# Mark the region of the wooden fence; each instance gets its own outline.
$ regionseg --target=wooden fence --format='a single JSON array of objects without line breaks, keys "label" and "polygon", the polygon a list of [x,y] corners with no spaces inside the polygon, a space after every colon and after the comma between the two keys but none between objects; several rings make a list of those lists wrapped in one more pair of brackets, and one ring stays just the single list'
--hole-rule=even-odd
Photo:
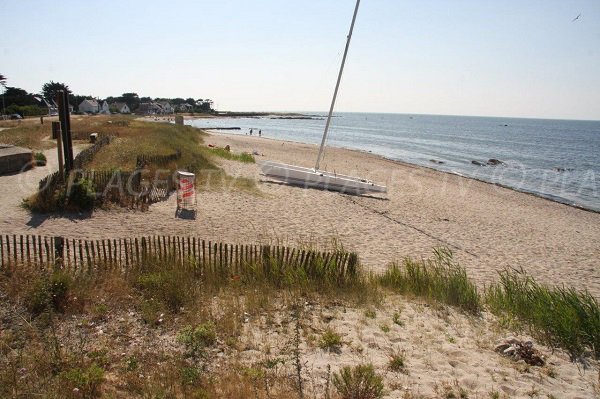
[{"label": "wooden fence", "polygon": [[110,136],[101,136],[94,145],[82,151],[74,158],[73,163],[73,170],[82,169],[92,161],[96,153],[103,147],[107,145],[111,142],[114,137]]},{"label": "wooden fence", "polygon": [[[113,138],[112,136],[103,136],[95,144],[79,153],[73,160],[73,168],[80,171],[83,167],[91,162],[95,154],[103,147],[109,144]],[[39,191],[43,191],[48,190],[49,193],[54,193],[58,186],[63,185],[65,182],[58,171],[49,175],[48,175],[40,180],[39,185]]]},{"label": "wooden fence", "polygon": [[137,156],[137,166],[135,171],[107,171],[83,170],[84,166],[90,163],[97,152],[112,141],[113,136],[103,136],[92,146],[78,154],[74,160],[74,170],[67,179],[63,180],[59,172],[52,173],[39,181],[39,190],[40,195],[51,198],[60,187],[75,182],[80,179],[84,178],[92,181],[98,198],[104,201],[111,201],[126,207],[146,209],[152,203],[162,201],[168,198],[171,191],[176,189],[175,180],[173,174],[169,174],[164,181],[156,180],[142,183],[142,168],[149,163],[164,165],[181,157],[181,151],[177,150],[174,154],[150,156],[141,154]]},{"label": "wooden fence", "polygon": [[301,250],[282,246],[226,244],[203,240],[195,237],[167,236],[148,236],[132,238],[90,240],[32,235],[0,235],[0,248],[1,270],[7,270],[23,265],[37,266],[41,269],[58,267],[77,274],[88,273],[104,270],[118,270],[126,272],[131,269],[142,268],[150,261],[164,261],[171,265],[193,265],[201,271],[217,271],[234,275],[239,274],[249,265],[261,264],[268,266],[275,262],[287,267],[300,267],[309,270],[317,266],[334,269],[339,276],[355,275],[359,257],[355,253],[341,252],[321,252],[309,250]]},{"label": "wooden fence", "polygon": [[181,158],[181,151],[177,150],[175,153],[167,155],[148,155],[142,154],[137,156],[136,161],[137,168],[143,168],[146,164],[165,165],[171,162],[177,160]]}]

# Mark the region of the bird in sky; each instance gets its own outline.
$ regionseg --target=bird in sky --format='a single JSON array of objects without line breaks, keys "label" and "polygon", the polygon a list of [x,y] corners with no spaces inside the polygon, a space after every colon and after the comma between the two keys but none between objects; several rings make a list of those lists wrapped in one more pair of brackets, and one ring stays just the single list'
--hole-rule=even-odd
[{"label": "bird in sky", "polygon": [[581,13],[576,16],[578,17],[576,17],[571,21],[574,22],[580,18],[581,14]]}]

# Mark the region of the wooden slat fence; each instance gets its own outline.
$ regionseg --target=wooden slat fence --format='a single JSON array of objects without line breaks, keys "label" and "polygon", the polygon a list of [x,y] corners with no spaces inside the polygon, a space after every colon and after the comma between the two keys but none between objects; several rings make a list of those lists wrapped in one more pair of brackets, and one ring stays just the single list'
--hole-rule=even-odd
[{"label": "wooden slat fence", "polygon": [[[75,169],[67,181],[73,182],[81,178],[90,179],[93,183],[97,194],[100,199],[118,203],[122,206],[145,209],[149,204],[165,200],[169,197],[170,192],[176,189],[174,174],[168,174],[163,181],[150,181],[143,185],[141,179],[142,175],[141,168],[148,163],[165,164],[181,157],[181,153],[178,149],[176,153],[164,156],[156,156],[138,155],[137,160],[138,168],[134,171],[82,170],[82,168],[92,160],[94,155],[104,146],[111,142],[113,136],[105,136],[93,146],[81,152],[74,160]],[[61,177],[58,171],[40,180],[39,185],[39,193],[51,197],[60,187],[65,185],[65,181]]]},{"label": "wooden slat fence", "polygon": [[292,267],[305,268],[309,273],[316,267],[333,269],[340,277],[355,275],[359,257],[355,253],[341,252],[322,252],[310,250],[302,250],[281,246],[231,244],[202,240],[196,237],[168,236],[147,236],[131,238],[91,240],[33,235],[0,235],[0,264],[2,270],[12,269],[21,265],[34,265],[43,268],[60,267],[65,270],[75,273],[90,273],[102,270],[117,270],[126,271],[131,269],[142,268],[150,261],[168,261],[169,265],[193,266],[203,271],[221,272],[234,275],[242,273],[243,269],[249,265],[261,264],[264,268],[276,263]]},{"label": "wooden slat fence", "polygon": [[92,161],[96,153],[103,147],[107,145],[112,141],[113,137],[111,136],[101,136],[94,145],[82,151],[74,158],[73,163],[73,167],[75,170],[82,169]]},{"label": "wooden slat fence", "polygon": [[164,165],[168,164],[168,163],[181,158],[181,150],[176,150],[175,154],[163,155],[149,155],[141,154],[137,156],[136,164],[138,168],[143,168],[146,164]]},{"label": "wooden slat fence", "polygon": [[[103,147],[109,144],[113,138],[112,136],[103,136],[92,146],[82,151],[75,157],[73,162],[75,170],[79,169],[83,169],[83,167],[91,162],[95,154]],[[51,194],[56,190],[58,186],[62,185],[66,182],[61,177],[58,171],[47,176],[40,180],[39,185],[39,191],[46,191]]]}]

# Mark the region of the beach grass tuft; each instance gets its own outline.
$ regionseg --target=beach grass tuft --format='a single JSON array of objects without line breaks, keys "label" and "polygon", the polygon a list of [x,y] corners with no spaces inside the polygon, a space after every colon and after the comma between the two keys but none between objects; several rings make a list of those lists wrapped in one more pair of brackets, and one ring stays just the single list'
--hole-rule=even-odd
[{"label": "beach grass tuft", "polygon": [[243,152],[239,154],[234,153],[223,148],[214,148],[210,150],[211,154],[212,154],[225,159],[237,161],[245,163],[255,163],[255,158],[250,154],[246,152]]},{"label": "beach grass tuft", "polygon": [[510,270],[499,272],[500,281],[488,287],[485,294],[485,300],[491,312],[495,314],[506,324],[520,324],[528,327],[532,334],[550,346],[565,348],[574,360],[583,355],[587,350],[592,351],[596,357],[600,356],[600,308],[596,299],[587,291],[579,291],[571,287],[557,286],[552,287],[540,284],[533,278],[522,270]]},{"label": "beach grass tuft", "polygon": [[383,378],[376,373],[372,364],[363,364],[353,367],[347,366],[341,369],[339,373],[334,373],[333,378],[333,383],[342,399],[375,399],[383,397],[384,391]]},{"label": "beach grass tuft", "polygon": [[457,307],[469,313],[476,314],[480,313],[482,305],[475,283],[469,279],[464,268],[454,261],[452,253],[448,248],[434,249],[434,256],[429,260],[416,261],[407,257],[401,264],[393,263],[384,274],[379,277],[379,281],[382,286],[390,288],[401,294],[426,298]]}]

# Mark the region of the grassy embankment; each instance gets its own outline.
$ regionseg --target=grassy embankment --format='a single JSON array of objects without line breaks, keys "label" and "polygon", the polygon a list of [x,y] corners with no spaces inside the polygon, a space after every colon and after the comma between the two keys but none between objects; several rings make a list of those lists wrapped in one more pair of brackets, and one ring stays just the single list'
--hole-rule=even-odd
[{"label": "grassy embankment", "polygon": [[[99,170],[135,170],[137,156],[143,154],[148,156],[173,154],[177,150],[181,150],[181,158],[166,165],[157,166],[149,164],[145,176],[155,176],[159,167],[158,177],[163,178],[165,173],[172,173],[178,169],[185,169],[196,174],[197,188],[201,190],[215,190],[224,189],[257,192],[255,181],[247,178],[234,178],[228,175],[214,163],[218,157],[245,162],[254,162],[254,158],[248,154],[236,154],[220,149],[214,150],[204,145],[203,140],[205,133],[193,127],[162,123],[150,123],[137,120],[128,120],[126,126],[119,126],[116,131],[118,136],[114,142],[100,150],[88,168]],[[107,122],[95,126],[96,131],[102,134],[113,134],[115,122],[111,124]]]},{"label": "grassy embankment", "polygon": [[27,119],[23,121],[0,121],[0,128],[6,129],[0,131],[0,143],[13,145],[28,148],[39,151],[45,150],[53,147],[56,145],[54,141],[50,140],[51,134],[51,125],[50,121],[46,121],[43,126],[39,122],[39,118],[34,119]]},{"label": "grassy embankment", "polygon": [[[597,301],[587,293],[568,289],[542,286],[523,274],[508,271],[502,274],[500,282],[479,293],[463,268],[454,262],[450,251],[438,250],[432,259],[425,261],[406,260],[400,264],[394,264],[381,276],[359,271],[354,277],[318,267],[308,269],[287,267],[286,263],[252,264],[237,276],[210,269],[199,275],[192,259],[181,266],[165,261],[149,261],[142,270],[130,270],[127,276],[115,271],[73,276],[60,271],[43,275],[37,270],[23,268],[0,274],[0,287],[6,294],[10,321],[0,337],[1,366],[0,379],[0,396],[34,395],[43,391],[48,397],[96,397],[101,393],[108,397],[251,397],[282,398],[311,396],[353,398],[378,398],[384,391],[381,376],[388,372],[410,373],[410,360],[401,353],[393,353],[387,370],[375,370],[367,363],[327,375],[326,384],[308,386],[306,382],[313,377],[301,357],[309,351],[337,352],[352,345],[335,328],[327,327],[317,336],[309,318],[331,307],[347,309],[365,307],[365,315],[383,304],[387,295],[399,293],[409,298],[418,298],[438,307],[450,305],[476,318],[483,312],[490,311],[498,316],[498,328],[519,333],[527,332],[550,346],[567,350],[574,359],[583,356],[598,357],[600,312]],[[278,331],[277,340],[253,349],[244,337],[266,334]],[[404,322],[394,315],[393,323],[401,328]],[[370,396],[356,396],[360,389],[368,391]]]},{"label": "grassy embankment", "polygon": [[[251,154],[236,154],[220,149],[211,149],[202,144],[205,133],[195,128],[164,123],[150,123],[138,120],[131,116],[110,116],[73,116],[71,123],[72,135],[75,145],[88,143],[90,133],[117,137],[111,144],[102,148],[86,168],[90,170],[131,171],[135,169],[138,155],[152,156],[174,154],[177,150],[181,151],[181,157],[164,165],[148,164],[142,175],[145,180],[162,179],[178,170],[183,169],[196,173],[197,190],[242,190],[254,193],[258,192],[255,181],[247,178],[236,178],[229,176],[217,166],[217,158],[223,158],[243,162],[255,162]],[[51,138],[51,124],[48,119],[42,126],[37,119],[23,121],[19,123],[10,122],[4,123],[12,128],[0,132],[0,142],[27,147],[38,150],[48,149],[57,144]],[[32,210],[51,211],[62,207],[34,196],[26,203]],[[63,198],[58,194],[51,198]]]}]

